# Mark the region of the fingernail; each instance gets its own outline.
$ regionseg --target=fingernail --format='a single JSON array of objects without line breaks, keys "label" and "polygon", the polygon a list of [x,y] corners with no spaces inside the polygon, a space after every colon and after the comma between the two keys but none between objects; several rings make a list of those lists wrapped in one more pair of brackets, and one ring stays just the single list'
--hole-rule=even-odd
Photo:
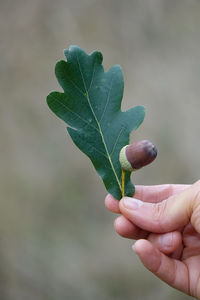
[{"label": "fingernail", "polygon": [[135,210],[139,208],[142,204],[142,201],[132,198],[126,197],[125,197],[121,200],[123,201],[123,206],[124,204],[125,208],[129,209],[133,209]]}]

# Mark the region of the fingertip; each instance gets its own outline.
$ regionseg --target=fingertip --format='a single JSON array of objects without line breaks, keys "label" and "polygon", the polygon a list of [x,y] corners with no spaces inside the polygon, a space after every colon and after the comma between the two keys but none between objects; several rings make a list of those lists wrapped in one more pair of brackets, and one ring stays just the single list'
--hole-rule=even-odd
[{"label": "fingertip", "polygon": [[109,210],[114,213],[118,213],[119,215],[120,211],[119,206],[119,201],[113,198],[114,197],[110,194],[108,194],[105,199],[105,207]]},{"label": "fingertip", "polygon": [[111,194],[107,194],[105,198],[105,205],[107,209],[108,207],[108,205],[112,196]]},{"label": "fingertip", "polygon": [[144,239],[139,239],[141,240],[136,241],[132,247],[135,253],[139,256],[145,251],[147,251],[147,249],[150,245],[151,247],[151,243],[148,241]]},{"label": "fingertip", "polygon": [[127,211],[132,213],[132,211],[137,209],[144,204],[143,203],[143,202],[135,198],[128,197],[123,197],[120,201],[119,203],[119,207],[120,211],[125,212]]},{"label": "fingertip", "polygon": [[135,243],[133,248],[136,254],[137,254],[144,265],[146,267],[153,272],[155,271],[160,262],[160,251],[156,248],[155,248],[153,244],[147,240],[142,239],[140,240],[139,240]]},{"label": "fingertip", "polygon": [[145,240],[141,239],[143,240],[139,240],[134,244],[133,248],[135,252],[139,257],[144,266],[152,272],[155,273],[157,269],[158,269],[161,262],[161,252],[148,241],[149,240]]},{"label": "fingertip", "polygon": [[138,234],[138,228],[132,223],[123,216],[120,216],[116,218],[114,222],[114,227],[116,231],[119,235],[123,237],[132,239],[136,239]]}]

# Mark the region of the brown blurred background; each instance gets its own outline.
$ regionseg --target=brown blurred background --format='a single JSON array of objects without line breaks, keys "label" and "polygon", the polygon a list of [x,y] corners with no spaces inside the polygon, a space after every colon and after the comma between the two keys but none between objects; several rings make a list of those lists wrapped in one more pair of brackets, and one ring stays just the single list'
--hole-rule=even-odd
[{"label": "brown blurred background", "polygon": [[200,100],[200,1],[189,0],[35,0],[0,0],[0,91],[1,95],[0,106],[0,253],[0,300],[68,299],[85,300],[189,299],[190,298],[170,288],[145,270],[131,249],[132,241],[121,239],[113,230],[114,216],[104,208],[104,199],[106,191],[88,159],[73,144],[66,132],[64,123],[55,117],[47,107],[45,97],[51,90],[61,90],[54,75],[55,62],[63,58],[63,49],[72,44],[79,45],[89,53],[97,49],[104,54],[104,65],[106,69],[115,64],[120,64],[123,68],[125,80],[125,91],[123,103],[123,110],[139,104],[146,107],[147,113],[144,123],[131,138],[135,140],[146,138],[155,142],[159,150],[159,155],[154,163],[135,174],[133,179],[136,184],[191,183],[199,179],[200,145]]}]

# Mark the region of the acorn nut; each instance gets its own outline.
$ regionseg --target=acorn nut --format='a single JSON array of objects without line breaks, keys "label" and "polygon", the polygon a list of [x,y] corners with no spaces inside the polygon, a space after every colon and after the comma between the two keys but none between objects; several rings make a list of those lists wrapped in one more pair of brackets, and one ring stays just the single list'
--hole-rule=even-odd
[{"label": "acorn nut", "polygon": [[147,140],[140,140],[142,141],[135,142],[132,144],[124,146],[121,150],[119,159],[123,170],[133,172],[131,171],[139,169],[144,166],[149,164],[156,158],[157,154],[157,149],[156,147],[151,141]]}]

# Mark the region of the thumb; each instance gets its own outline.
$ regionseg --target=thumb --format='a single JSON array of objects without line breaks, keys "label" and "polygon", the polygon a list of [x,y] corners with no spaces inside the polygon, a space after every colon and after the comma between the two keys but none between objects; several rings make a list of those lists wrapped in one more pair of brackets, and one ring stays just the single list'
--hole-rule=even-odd
[{"label": "thumb", "polygon": [[143,229],[151,232],[162,233],[176,230],[184,226],[190,222],[199,234],[200,232],[200,181],[197,182],[181,193],[177,195],[169,197],[169,198],[159,203],[148,203],[138,200],[134,198],[125,197],[120,200],[119,206],[121,213],[134,224]]}]

